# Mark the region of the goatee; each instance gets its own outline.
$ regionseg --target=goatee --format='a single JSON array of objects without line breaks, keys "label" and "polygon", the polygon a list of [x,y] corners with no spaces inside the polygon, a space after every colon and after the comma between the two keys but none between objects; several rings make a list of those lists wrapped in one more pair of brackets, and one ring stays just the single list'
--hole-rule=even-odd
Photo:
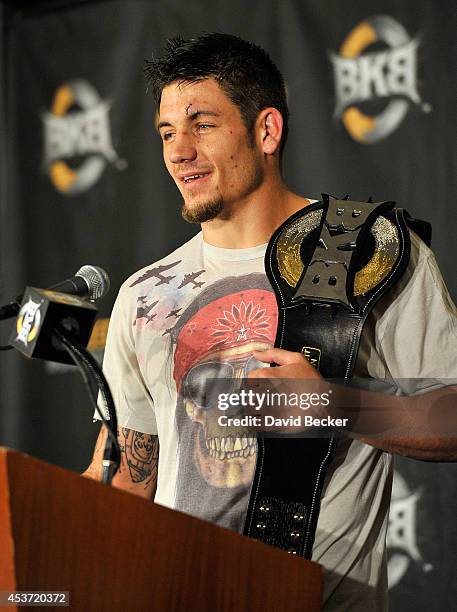
[{"label": "goatee", "polygon": [[212,220],[221,215],[221,214],[224,209],[224,202],[222,197],[219,197],[218,199],[200,203],[195,205],[196,206],[188,207],[185,203],[182,207],[181,214],[185,221],[191,223],[200,224]]}]

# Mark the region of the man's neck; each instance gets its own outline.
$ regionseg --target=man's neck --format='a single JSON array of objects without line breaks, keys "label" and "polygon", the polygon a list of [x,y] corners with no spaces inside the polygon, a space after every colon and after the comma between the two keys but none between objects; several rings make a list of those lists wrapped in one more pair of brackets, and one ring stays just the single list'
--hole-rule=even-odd
[{"label": "man's neck", "polygon": [[203,237],[206,242],[217,247],[238,249],[253,247],[267,242],[275,230],[289,217],[294,213],[310,203],[308,199],[299,196],[288,189],[280,179],[269,184],[265,183],[253,193],[246,197],[245,200],[234,203],[225,218],[218,218],[202,224]]}]

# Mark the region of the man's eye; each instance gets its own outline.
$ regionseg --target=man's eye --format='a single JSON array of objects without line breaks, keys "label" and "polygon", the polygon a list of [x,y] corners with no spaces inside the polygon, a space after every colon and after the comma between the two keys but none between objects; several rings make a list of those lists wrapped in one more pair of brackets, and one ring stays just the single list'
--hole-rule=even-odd
[{"label": "man's eye", "polygon": [[165,141],[167,141],[171,139],[173,135],[173,133],[171,132],[167,132],[162,134],[162,139]]},{"label": "man's eye", "polygon": [[209,128],[214,127],[213,125],[209,124],[199,124],[198,127],[199,130],[203,130],[204,131],[208,129]]}]

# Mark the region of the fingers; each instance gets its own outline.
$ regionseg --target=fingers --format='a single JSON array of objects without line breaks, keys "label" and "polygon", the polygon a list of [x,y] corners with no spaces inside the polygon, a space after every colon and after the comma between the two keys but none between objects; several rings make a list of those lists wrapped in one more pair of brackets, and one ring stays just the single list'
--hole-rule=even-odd
[{"label": "fingers", "polygon": [[273,369],[269,368],[259,368],[250,372],[248,378],[286,378],[309,379],[320,379],[321,375],[310,363],[302,353],[277,348],[273,348],[262,351],[253,351],[254,357],[259,361],[266,363],[275,364],[279,367]]},{"label": "fingers", "polygon": [[260,378],[273,378],[276,376],[272,375],[273,371],[271,368],[256,368],[258,369],[252,370],[248,373],[247,378],[251,379]]},{"label": "fingers", "polygon": [[254,350],[253,353],[254,357],[259,361],[266,363],[275,363],[278,365],[286,365],[298,363],[302,363],[305,358],[301,353],[286,350],[278,348],[271,348],[273,349],[259,350]]}]

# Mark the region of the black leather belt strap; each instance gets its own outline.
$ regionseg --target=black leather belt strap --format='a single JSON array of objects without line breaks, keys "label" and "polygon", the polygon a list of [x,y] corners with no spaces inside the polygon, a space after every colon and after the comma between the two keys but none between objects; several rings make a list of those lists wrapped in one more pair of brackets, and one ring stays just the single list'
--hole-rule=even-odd
[{"label": "black leather belt strap", "polygon": [[[265,255],[266,272],[277,298],[279,313],[278,328],[275,346],[303,353],[326,378],[349,379],[352,375],[364,323],[373,305],[402,275],[409,261],[410,240],[404,213],[391,202],[369,203],[340,200],[324,195],[323,200],[306,207],[289,218],[272,236]],[[336,439],[331,438],[267,438],[258,440],[258,458],[244,531],[247,535],[302,556],[311,557],[325,474],[336,448]]]}]

